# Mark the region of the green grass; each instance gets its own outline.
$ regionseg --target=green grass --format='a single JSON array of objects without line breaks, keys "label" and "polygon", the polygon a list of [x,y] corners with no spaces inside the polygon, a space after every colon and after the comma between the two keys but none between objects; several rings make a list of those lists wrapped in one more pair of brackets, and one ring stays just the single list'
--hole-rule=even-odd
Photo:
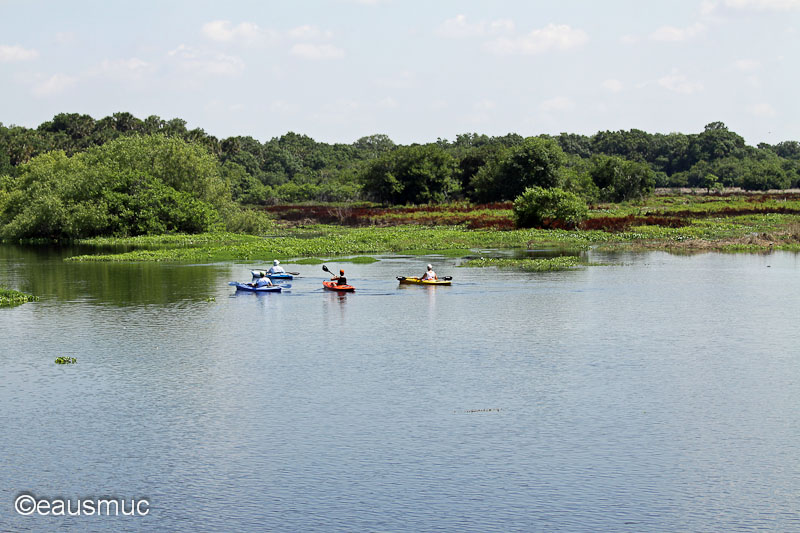
[{"label": "green grass", "polygon": [[[229,234],[207,234],[198,236],[170,237],[179,245],[114,254],[96,254],[77,256],[67,259],[74,261],[167,261],[210,262],[231,260],[260,261],[276,259],[287,260],[295,258],[345,256],[354,254],[398,252],[412,250],[428,253],[458,249],[467,251],[473,248],[507,248],[524,247],[531,243],[558,243],[585,248],[593,243],[606,241],[609,235],[599,231],[579,232],[536,230],[497,231],[493,230],[468,230],[458,227],[423,227],[415,225],[406,226],[354,228],[321,225],[308,228],[287,229],[282,237],[264,238],[245,236],[241,239]],[[135,242],[116,241],[116,244],[132,244],[151,247],[157,240],[139,239]],[[184,246],[186,242],[203,242],[202,246]],[[93,240],[85,240],[81,244],[106,244]]]},{"label": "green grass", "polygon": [[33,301],[37,301],[38,297],[24,293],[11,289],[0,287],[0,306],[11,306]]},{"label": "green grass", "polygon": [[325,260],[316,258],[306,258],[293,261],[290,264],[313,265],[317,265],[330,262],[343,263],[365,264],[369,264],[380,261],[377,259],[366,256],[357,256],[359,257],[347,258],[333,258]]},{"label": "green grass", "polygon": [[587,263],[581,262],[579,258],[575,256],[562,256],[561,257],[534,259],[482,258],[470,260],[459,266],[466,267],[492,267],[508,269],[514,269],[532,272],[537,272],[560,271],[569,270],[581,266],[586,266]]}]

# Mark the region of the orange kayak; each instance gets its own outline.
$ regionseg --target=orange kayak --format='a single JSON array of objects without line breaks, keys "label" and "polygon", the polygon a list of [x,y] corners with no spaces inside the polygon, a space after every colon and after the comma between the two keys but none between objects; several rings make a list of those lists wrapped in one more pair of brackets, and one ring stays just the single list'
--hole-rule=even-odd
[{"label": "orange kayak", "polygon": [[324,288],[330,290],[338,291],[343,292],[351,292],[355,290],[355,287],[350,285],[339,285],[334,281],[323,281]]}]

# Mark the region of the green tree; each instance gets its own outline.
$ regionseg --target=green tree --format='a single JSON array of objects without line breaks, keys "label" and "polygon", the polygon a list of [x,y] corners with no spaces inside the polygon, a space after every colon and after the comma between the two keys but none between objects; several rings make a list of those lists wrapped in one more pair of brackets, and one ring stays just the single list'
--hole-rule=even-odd
[{"label": "green tree", "polygon": [[640,198],[653,192],[655,185],[655,173],[646,163],[634,162],[615,156],[601,156],[593,157],[593,168],[590,173],[592,179],[599,189],[601,199],[608,201],[619,202]]},{"label": "green tree", "polygon": [[216,159],[201,148],[179,139],[157,135],[146,137],[126,137],[69,157],[62,151],[54,151],[35,157],[21,167],[19,175],[11,180],[0,214],[0,235],[5,238],[34,238],[69,239],[99,235],[134,235],[151,233],[208,231],[220,223],[220,212],[231,213],[233,209],[229,186],[221,177]]},{"label": "green tree", "polygon": [[363,159],[371,160],[375,159],[388,152],[396,148],[396,144],[386,134],[375,134],[368,136],[362,137],[353,143],[353,146]]},{"label": "green tree", "polygon": [[480,201],[497,201],[510,200],[521,194],[526,188],[536,186],[546,188],[560,186],[560,169],[567,159],[558,143],[552,139],[530,137],[511,149],[495,164],[483,166],[472,180],[476,198]]},{"label": "green tree", "polygon": [[363,176],[365,194],[378,201],[399,204],[442,203],[460,190],[454,176],[455,160],[441,148],[435,145],[414,145],[399,148],[380,157],[368,165]]},{"label": "green tree", "polygon": [[746,190],[759,190],[764,191],[772,189],[786,189],[791,185],[792,177],[783,167],[779,158],[775,156],[760,159],[762,160],[752,159],[748,160],[746,164],[746,169],[740,183],[741,187]]}]

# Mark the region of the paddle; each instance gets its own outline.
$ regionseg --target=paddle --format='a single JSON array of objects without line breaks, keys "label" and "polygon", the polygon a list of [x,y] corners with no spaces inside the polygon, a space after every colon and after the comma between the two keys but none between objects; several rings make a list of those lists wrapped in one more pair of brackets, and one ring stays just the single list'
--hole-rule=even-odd
[{"label": "paddle", "polygon": [[[333,276],[336,277],[334,273],[329,270],[326,265],[325,266],[323,263],[322,268],[325,272],[327,272]],[[333,281],[335,280],[330,280]]]}]

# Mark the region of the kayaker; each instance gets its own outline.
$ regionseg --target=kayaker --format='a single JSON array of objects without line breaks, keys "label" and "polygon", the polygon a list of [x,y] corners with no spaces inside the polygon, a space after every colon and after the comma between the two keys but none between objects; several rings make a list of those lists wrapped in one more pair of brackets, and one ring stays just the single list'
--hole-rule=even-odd
[{"label": "kayaker", "polygon": [[250,284],[256,287],[269,286],[273,286],[271,281],[266,275],[263,271],[262,271],[258,280],[253,284]]},{"label": "kayaker", "polygon": [[345,276],[344,275],[344,270],[340,268],[339,275],[340,276],[333,276],[330,281],[337,281],[337,285],[347,285],[347,281]]},{"label": "kayaker", "polygon": [[427,270],[420,279],[425,280],[437,280],[438,278],[436,274],[433,270],[432,264],[428,264],[427,266]]},{"label": "kayaker", "polygon": [[273,266],[268,270],[269,274],[285,274],[285,271],[283,267],[280,266],[279,267],[280,263],[277,259],[273,261]]}]

